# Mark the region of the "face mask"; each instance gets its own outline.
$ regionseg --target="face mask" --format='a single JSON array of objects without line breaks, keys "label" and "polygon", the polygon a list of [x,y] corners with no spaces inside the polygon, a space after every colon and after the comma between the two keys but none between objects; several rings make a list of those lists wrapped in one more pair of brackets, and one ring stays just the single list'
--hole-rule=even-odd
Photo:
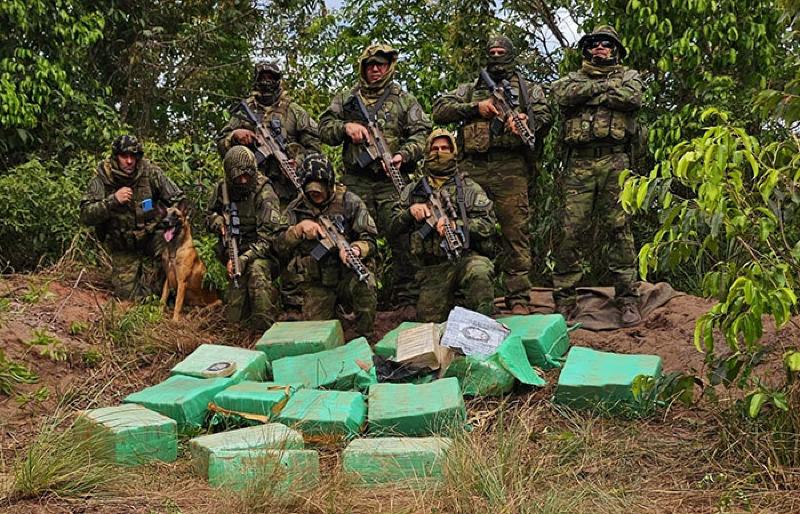
[{"label": "face mask", "polygon": [[514,57],[509,51],[507,53],[501,56],[489,56],[487,62],[487,70],[492,77],[496,79],[506,79],[510,77],[514,70]]},{"label": "face mask", "polygon": [[258,100],[264,104],[273,104],[281,94],[280,80],[263,79],[255,84],[255,89],[258,94]]},{"label": "face mask", "polygon": [[456,158],[455,154],[451,152],[430,152],[425,161],[425,166],[427,170],[431,175],[440,176],[447,176],[452,174],[455,170]]}]

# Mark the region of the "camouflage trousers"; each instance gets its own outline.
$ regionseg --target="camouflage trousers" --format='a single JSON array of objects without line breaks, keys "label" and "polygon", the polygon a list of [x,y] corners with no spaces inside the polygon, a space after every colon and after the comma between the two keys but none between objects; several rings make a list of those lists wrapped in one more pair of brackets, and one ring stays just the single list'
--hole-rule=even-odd
[{"label": "camouflage trousers", "polygon": [[[389,180],[376,180],[356,175],[344,175],[341,180],[349,190],[361,198],[365,203],[369,212],[376,224],[380,236],[387,234],[391,220],[392,205],[399,199],[398,194]],[[403,234],[391,240],[387,240],[392,256],[391,264],[392,268],[392,287],[394,291],[394,301],[398,306],[413,305],[419,293],[417,286],[414,279],[416,270],[410,258],[409,243],[409,234]]]},{"label": "camouflage trousers", "polygon": [[505,274],[506,304],[509,309],[517,305],[528,306],[531,286],[529,275],[531,264],[530,248],[528,191],[529,167],[521,153],[512,151],[505,153],[497,150],[474,157],[468,155],[459,167],[482,187],[493,202],[495,210],[502,234],[502,253],[498,261],[498,269]]},{"label": "camouflage trousers", "polygon": [[570,158],[567,164],[564,185],[565,204],[562,221],[563,238],[555,254],[555,269],[553,274],[554,296],[557,303],[568,304],[574,301],[575,289],[582,281],[588,257],[602,246],[607,248],[607,261],[616,295],[622,301],[633,301],[637,295],[631,286],[636,278],[636,256],[633,237],[627,216],[618,203],[620,188],[618,180],[621,171],[629,167],[629,156],[625,153],[616,153],[598,158]]},{"label": "camouflage trousers", "polygon": [[119,298],[132,300],[160,294],[165,277],[160,260],[156,258],[133,252],[111,251],[112,273],[111,279],[114,295]]},{"label": "camouflage trousers", "polygon": [[265,259],[257,259],[248,263],[239,281],[240,288],[236,288],[231,280],[227,290],[225,312],[227,321],[234,323],[240,323],[258,332],[264,331],[271,327],[279,314],[279,295],[272,279],[270,262]]},{"label": "camouflage trousers", "polygon": [[347,269],[342,275],[340,279],[335,285],[325,286],[317,282],[305,282],[300,285],[303,296],[303,320],[321,320],[336,319],[335,309],[337,304],[343,304],[353,308],[356,318],[356,329],[358,334],[372,341],[377,305],[377,293],[374,284],[359,281],[354,273]]},{"label": "camouflage trousers", "polygon": [[493,263],[487,257],[475,254],[464,256],[455,263],[446,262],[439,264],[421,267],[416,275],[420,289],[419,300],[417,304],[417,319],[423,322],[441,322],[446,320],[449,312],[456,304],[483,314],[491,315],[493,311],[494,296],[492,283],[494,271]]}]

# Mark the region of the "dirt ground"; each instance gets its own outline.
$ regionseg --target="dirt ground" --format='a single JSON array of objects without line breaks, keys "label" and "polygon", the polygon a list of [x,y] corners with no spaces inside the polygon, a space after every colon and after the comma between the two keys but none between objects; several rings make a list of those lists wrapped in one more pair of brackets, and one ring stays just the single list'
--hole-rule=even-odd
[{"label": "dirt ground", "polygon": [[[171,367],[200,344],[213,343],[253,347],[258,336],[225,325],[218,313],[192,311],[181,322],[163,321],[147,333],[147,346],[135,327],[124,333],[125,314],[130,305],[112,299],[101,276],[86,270],[54,274],[0,276],[0,342],[6,358],[26,365],[40,377],[37,383],[20,385],[12,395],[0,394],[0,478],[8,479],[8,473],[49,415],[60,409],[76,410],[116,404],[128,394],[165,379]],[[760,487],[739,484],[742,477],[717,465],[711,457],[715,430],[709,414],[701,407],[676,407],[654,420],[625,421],[566,413],[550,405],[553,385],[540,390],[519,390],[507,398],[471,402],[469,412],[475,431],[470,437],[491,437],[505,412],[524,426],[531,449],[539,448],[537,466],[551,466],[557,476],[552,484],[531,476],[526,484],[547,489],[563,483],[564,497],[554,489],[551,496],[534,496],[544,502],[536,509],[513,506],[503,512],[621,512],[731,512],[748,511],[781,512],[800,511],[800,493],[783,485]],[[192,476],[185,457],[177,463],[153,465],[138,469],[129,490],[119,498],[60,499],[49,497],[1,505],[0,512],[222,512],[229,499]],[[692,344],[695,320],[712,305],[710,301],[686,295],[677,297],[651,314],[640,327],[603,332],[576,330],[570,336],[571,344],[624,353],[650,353],[662,356],[665,371],[680,371],[704,377],[704,357]],[[443,512],[422,493],[350,489],[327,481],[304,503],[285,512]],[[763,343],[772,350],[768,365],[774,368],[784,350],[800,341],[800,330],[796,320],[779,332],[767,328]],[[63,359],[54,359],[29,342],[44,334],[54,337],[61,344]],[[395,313],[381,312],[375,328],[380,336],[401,321]],[[323,469],[337,469],[339,456],[334,451],[323,455]],[[557,382],[557,369],[546,373],[549,385]],[[575,454],[570,452],[577,439],[581,439]]]}]

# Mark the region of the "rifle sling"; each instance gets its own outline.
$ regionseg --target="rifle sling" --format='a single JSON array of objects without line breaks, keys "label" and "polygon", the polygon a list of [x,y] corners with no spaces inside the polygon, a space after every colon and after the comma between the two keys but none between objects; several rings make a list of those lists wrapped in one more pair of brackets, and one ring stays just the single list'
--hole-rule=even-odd
[{"label": "rifle sling", "polygon": [[[371,120],[367,120],[367,122],[376,122],[376,118],[377,114],[381,109],[392,92],[394,87],[393,83],[391,83],[385,87],[383,92],[376,102],[368,106],[361,96],[361,100],[364,104],[368,112],[373,119]],[[360,95],[360,87],[358,87],[354,90],[353,95]]]},{"label": "rifle sling", "polygon": [[469,249],[470,245],[469,223],[466,211],[465,200],[465,194],[462,174],[457,171],[455,174],[455,179],[457,195],[457,201],[464,229],[464,248],[465,250]]}]

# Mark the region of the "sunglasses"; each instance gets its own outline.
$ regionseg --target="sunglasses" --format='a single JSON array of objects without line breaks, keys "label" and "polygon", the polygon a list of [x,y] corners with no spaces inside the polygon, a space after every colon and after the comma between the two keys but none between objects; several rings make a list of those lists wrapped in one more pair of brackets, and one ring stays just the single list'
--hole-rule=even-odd
[{"label": "sunglasses", "polygon": [[615,45],[614,42],[606,40],[599,40],[595,41],[589,42],[588,46],[591,48],[595,48],[600,47],[608,49],[613,49]]}]

